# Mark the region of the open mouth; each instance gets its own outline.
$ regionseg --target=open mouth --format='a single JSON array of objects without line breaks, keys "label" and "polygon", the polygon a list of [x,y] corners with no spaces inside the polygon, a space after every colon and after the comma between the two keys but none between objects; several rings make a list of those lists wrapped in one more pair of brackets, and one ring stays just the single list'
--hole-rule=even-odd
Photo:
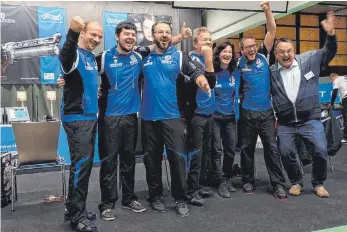
[{"label": "open mouth", "polygon": [[124,42],[128,45],[133,45],[134,41],[133,39],[128,39]]},{"label": "open mouth", "polygon": [[290,60],[289,57],[284,57],[283,60],[284,62],[288,62]]}]

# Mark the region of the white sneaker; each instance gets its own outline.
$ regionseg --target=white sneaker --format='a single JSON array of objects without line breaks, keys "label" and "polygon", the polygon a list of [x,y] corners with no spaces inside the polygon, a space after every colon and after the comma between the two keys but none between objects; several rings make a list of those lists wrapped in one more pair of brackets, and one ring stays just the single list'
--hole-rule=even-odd
[{"label": "white sneaker", "polygon": [[347,139],[343,139],[341,140],[342,144],[347,144]]}]

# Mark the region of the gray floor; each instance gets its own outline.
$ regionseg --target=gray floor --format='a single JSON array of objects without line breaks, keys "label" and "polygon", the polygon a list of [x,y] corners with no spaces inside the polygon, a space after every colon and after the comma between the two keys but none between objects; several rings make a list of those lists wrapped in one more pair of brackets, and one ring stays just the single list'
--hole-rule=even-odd
[{"label": "gray floor", "polygon": [[[109,222],[102,221],[98,216],[96,223],[100,231],[119,231],[123,232],[138,231],[146,231],[150,232],[159,231],[169,231],[176,232],[197,231],[202,232],[213,231],[217,232],[222,231],[252,232],[256,231],[271,232],[309,231],[347,225],[347,145],[332,159],[336,172],[329,171],[326,186],[330,193],[331,197],[327,199],[320,199],[311,192],[310,177],[310,166],[305,168],[305,193],[299,197],[292,197],[285,203],[281,203],[271,195],[267,193],[268,183],[268,177],[264,166],[262,150],[258,150],[256,156],[256,163],[259,179],[257,186],[256,194],[250,196],[242,193],[240,179],[236,178],[234,182],[238,190],[230,199],[223,199],[216,194],[214,198],[206,200],[207,206],[202,208],[190,206],[190,216],[181,218],[175,214],[174,205],[168,192],[166,191],[165,203],[169,209],[164,213],[157,213],[149,209],[146,213],[137,214],[126,210],[122,210],[118,201],[116,208],[118,216],[117,221]],[[1,231],[7,232],[64,231],[71,231],[68,224],[63,222],[63,213],[64,209],[62,203],[43,203],[43,198],[47,195],[60,194],[60,172],[48,172],[22,175],[18,176],[18,185],[19,199],[16,203],[16,212],[11,212],[10,207],[3,208],[1,214]],[[100,197],[98,175],[99,167],[94,167],[90,181],[88,201],[87,205],[89,210],[97,212],[97,207]],[[136,190],[141,202],[147,205],[145,199],[147,195],[147,186],[145,178],[145,170],[142,163],[138,163],[136,170]],[[165,175],[163,175],[164,186],[167,186]]]}]

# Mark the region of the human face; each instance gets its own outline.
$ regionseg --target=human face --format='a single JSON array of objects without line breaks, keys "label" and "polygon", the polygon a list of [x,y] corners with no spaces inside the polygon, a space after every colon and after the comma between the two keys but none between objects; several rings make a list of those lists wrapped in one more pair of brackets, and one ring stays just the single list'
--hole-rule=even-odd
[{"label": "human face", "polygon": [[158,23],[154,29],[154,41],[156,45],[159,50],[163,51],[167,50],[170,46],[172,41],[172,37],[171,30],[170,26],[164,23]]},{"label": "human face", "polygon": [[127,29],[123,28],[118,36],[118,34],[116,34],[116,39],[121,50],[122,50],[127,53],[131,51],[136,43],[136,31],[131,29]]},{"label": "human face", "polygon": [[279,62],[282,67],[287,68],[287,69],[291,67],[294,61],[294,48],[292,43],[288,42],[279,42],[276,48],[275,53],[276,60]]},{"label": "human face", "polygon": [[229,64],[232,58],[232,50],[231,46],[228,45],[228,46],[223,49],[219,55],[219,59],[222,66],[227,67],[228,67]]},{"label": "human face", "polygon": [[151,30],[154,23],[154,21],[147,19],[145,19],[142,25],[143,34],[145,38],[149,41],[153,41],[154,38],[153,37]]},{"label": "human face", "polygon": [[252,38],[248,38],[244,40],[241,48],[241,52],[247,59],[251,61],[255,60],[257,52],[257,45],[255,41],[256,40]]},{"label": "human face", "polygon": [[97,22],[90,22],[85,29],[81,31],[80,35],[80,39],[81,43],[79,43],[80,47],[81,47],[89,51],[91,51],[95,50],[98,45],[100,44],[103,37],[103,30],[101,25]]},{"label": "human face", "polygon": [[210,33],[208,32],[202,32],[197,36],[197,40],[194,45],[195,48],[197,53],[200,54],[201,54],[201,47],[206,45],[212,47],[212,38]]}]

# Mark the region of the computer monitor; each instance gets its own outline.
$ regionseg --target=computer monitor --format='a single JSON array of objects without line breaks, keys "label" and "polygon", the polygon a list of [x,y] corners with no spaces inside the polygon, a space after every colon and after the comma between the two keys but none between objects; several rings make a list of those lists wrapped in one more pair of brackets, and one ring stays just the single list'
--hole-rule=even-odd
[{"label": "computer monitor", "polygon": [[29,113],[28,112],[27,107],[7,107],[5,108],[7,117],[8,123],[17,122],[25,122],[30,121]]}]

